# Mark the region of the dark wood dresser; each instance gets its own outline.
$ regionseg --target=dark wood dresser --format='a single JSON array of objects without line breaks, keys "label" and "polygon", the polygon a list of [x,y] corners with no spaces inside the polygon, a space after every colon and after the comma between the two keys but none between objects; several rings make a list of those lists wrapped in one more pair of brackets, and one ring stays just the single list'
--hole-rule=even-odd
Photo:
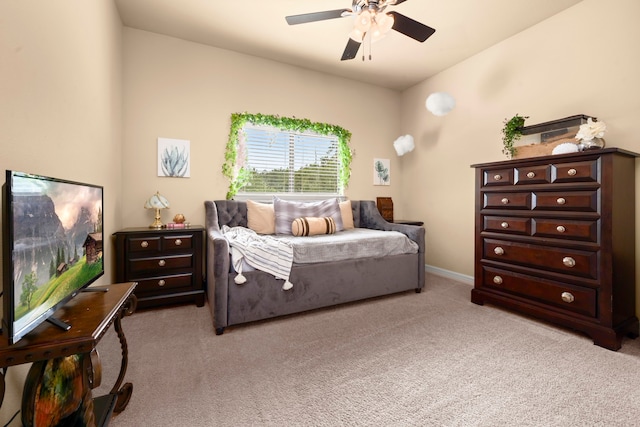
[{"label": "dark wood dresser", "polygon": [[114,233],[116,246],[116,281],[133,281],[138,282],[135,292],[138,302],[138,309],[174,303],[195,302],[199,307],[204,305],[203,267],[203,235],[204,229],[201,225],[182,229],[128,228]]},{"label": "dark wood dresser", "polygon": [[613,350],[620,349],[623,336],[638,337],[638,320],[635,313],[635,161],[636,153],[612,148],[568,154],[520,159],[474,165],[476,178],[475,225],[475,283],[470,300],[477,304],[491,303],[583,332],[589,335],[597,345]]}]

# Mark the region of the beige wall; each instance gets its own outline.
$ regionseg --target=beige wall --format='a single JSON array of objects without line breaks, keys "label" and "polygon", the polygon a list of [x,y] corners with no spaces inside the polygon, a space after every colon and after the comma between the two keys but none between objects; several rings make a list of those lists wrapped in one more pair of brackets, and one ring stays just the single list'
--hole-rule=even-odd
[{"label": "beige wall", "polygon": [[[4,181],[4,170],[10,169],[102,185],[105,190],[104,224],[106,237],[120,227],[121,183],[121,132],[122,128],[121,93],[121,62],[122,27],[117,11],[110,0],[20,1],[0,1],[0,143],[1,147],[0,166]],[[29,364],[8,369],[5,400],[0,410],[0,424],[4,426],[19,408],[23,379]],[[107,267],[106,275],[97,283],[112,283],[112,271]],[[110,244],[105,246],[105,259],[112,259]],[[19,415],[11,425],[21,425]]]},{"label": "beige wall", "polygon": [[[124,99],[123,204],[121,213],[124,226],[146,226],[152,222],[153,212],[143,210],[144,201],[157,190],[171,202],[171,209],[162,213],[164,222],[170,221],[176,213],[183,213],[191,223],[202,224],[204,220],[204,200],[225,199],[228,183],[221,172],[232,112],[244,112],[292,116],[341,126],[352,132],[351,146],[355,151],[352,167],[352,179],[346,195],[355,199],[374,199],[378,196],[400,197],[402,176],[392,144],[400,127],[400,93],[393,91],[241,54],[143,31],[124,28]],[[191,178],[157,177],[157,137],[184,139],[191,142]],[[373,185],[373,158],[391,159],[391,185],[382,187]]]},{"label": "beige wall", "polygon": [[[504,120],[518,114],[531,116],[525,124],[534,124],[578,114],[594,115],[608,125],[607,145],[640,152],[640,139],[637,134],[640,111],[640,48],[640,28],[636,22],[640,14],[640,3],[636,0],[618,0],[611,2],[585,0],[575,6],[471,58],[404,92],[402,96],[402,133],[412,133],[416,139],[416,150],[401,159],[404,185],[400,199],[409,217],[424,219],[427,238],[426,264],[469,276],[473,276],[474,236],[474,172],[470,164],[507,159],[502,153],[501,129]],[[457,99],[457,107],[453,112],[441,118],[430,115],[424,108],[425,97],[435,91],[447,91]],[[640,183],[636,182],[636,193],[640,193]],[[640,215],[640,194],[636,210]],[[640,234],[640,222],[636,227],[636,235]],[[640,260],[640,249],[636,249],[636,257]],[[640,236],[635,240],[640,246]]]}]

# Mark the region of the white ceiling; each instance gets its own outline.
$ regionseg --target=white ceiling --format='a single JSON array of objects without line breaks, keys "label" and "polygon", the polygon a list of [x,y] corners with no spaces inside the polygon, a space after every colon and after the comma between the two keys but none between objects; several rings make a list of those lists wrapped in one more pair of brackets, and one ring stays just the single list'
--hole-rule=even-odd
[{"label": "white ceiling", "polygon": [[398,90],[404,90],[481,51],[580,2],[582,0],[410,0],[389,8],[436,29],[436,33],[422,44],[395,31],[371,46],[373,60],[362,61],[363,46],[368,57],[369,45],[364,43],[354,60],[340,61],[354,20],[348,17],[290,26],[285,22],[285,16],[319,11],[351,8],[350,0],[115,0],[124,25],[135,28],[277,61]]}]

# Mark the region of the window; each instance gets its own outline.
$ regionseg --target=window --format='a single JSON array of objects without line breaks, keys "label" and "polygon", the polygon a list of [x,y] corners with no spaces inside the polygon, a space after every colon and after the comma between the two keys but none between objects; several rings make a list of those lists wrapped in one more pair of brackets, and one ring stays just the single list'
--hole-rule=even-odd
[{"label": "window", "polygon": [[266,197],[276,194],[281,196],[295,194],[297,198],[322,198],[330,196],[340,196],[347,185],[350,174],[351,151],[348,146],[349,132],[337,126],[310,122],[306,120],[259,115],[233,114],[232,124],[223,172],[230,180],[230,186],[227,198],[254,198]]}]

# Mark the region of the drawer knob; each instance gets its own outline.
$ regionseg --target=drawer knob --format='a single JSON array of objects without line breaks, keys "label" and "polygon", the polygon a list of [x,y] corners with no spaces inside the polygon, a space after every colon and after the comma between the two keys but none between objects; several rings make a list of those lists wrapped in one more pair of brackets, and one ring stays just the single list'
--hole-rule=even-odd
[{"label": "drawer knob", "polygon": [[563,292],[561,295],[562,300],[567,303],[571,303],[574,302],[575,298],[574,295],[569,292]]},{"label": "drawer knob", "polygon": [[498,246],[494,248],[494,253],[499,256],[504,254],[504,250],[503,248]]},{"label": "drawer knob", "polygon": [[576,169],[572,168],[570,169],[569,169],[567,173],[568,173],[569,176],[575,176],[577,173]]},{"label": "drawer knob", "polygon": [[493,280],[494,284],[498,284],[499,285],[503,283],[503,280],[501,276],[494,276]]},{"label": "drawer knob", "polygon": [[528,172],[526,176],[531,179],[532,178],[536,177],[535,176],[535,173],[531,171],[529,172]]},{"label": "drawer knob", "polygon": [[158,263],[158,265],[162,267],[166,265],[166,264],[165,260],[160,260]]},{"label": "drawer knob", "polygon": [[560,225],[559,226],[558,225],[556,229],[559,233],[563,233],[567,230],[566,229],[564,226]]},{"label": "drawer knob", "polygon": [[180,239],[176,239],[175,241],[175,245],[179,246],[182,245],[182,240]]},{"label": "drawer knob", "polygon": [[494,175],[494,180],[496,181],[500,181],[502,178],[503,177],[499,174],[495,174],[497,175]]},{"label": "drawer knob", "polygon": [[502,221],[501,226],[503,229],[507,229],[509,226],[508,222],[503,222]]},{"label": "drawer knob", "polygon": [[158,281],[158,285],[161,287],[165,286],[166,282],[164,279],[162,279]]},{"label": "drawer knob", "polygon": [[509,199],[505,197],[505,199],[504,197],[501,201],[501,202],[504,206],[505,205],[509,203]]},{"label": "drawer knob", "polygon": [[566,199],[561,197],[557,199],[557,204],[560,205],[564,205],[566,203]]},{"label": "drawer knob", "polygon": [[149,244],[148,243],[147,241],[142,241],[140,245],[141,245],[142,248],[147,248]]},{"label": "drawer knob", "polygon": [[564,257],[562,261],[565,266],[570,267],[570,268],[575,266],[576,264],[576,260],[571,257]]}]

